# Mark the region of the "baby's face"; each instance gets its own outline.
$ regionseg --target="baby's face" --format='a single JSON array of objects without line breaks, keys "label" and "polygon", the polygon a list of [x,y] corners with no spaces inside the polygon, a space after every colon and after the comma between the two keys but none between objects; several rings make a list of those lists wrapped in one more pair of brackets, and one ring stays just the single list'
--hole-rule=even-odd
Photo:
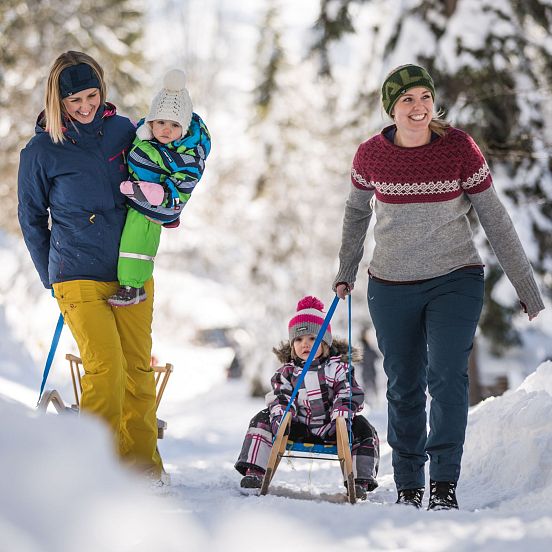
[{"label": "baby's face", "polygon": [[[316,337],[312,334],[308,334],[294,339],[293,344],[294,351],[297,357],[303,360],[307,360],[316,339]],[[322,344],[320,344],[315,354],[314,359],[316,359],[321,356],[322,350]]]},{"label": "baby's face", "polygon": [[178,122],[167,120],[155,120],[150,122],[153,135],[160,143],[165,144],[181,138],[182,136],[182,127]]}]

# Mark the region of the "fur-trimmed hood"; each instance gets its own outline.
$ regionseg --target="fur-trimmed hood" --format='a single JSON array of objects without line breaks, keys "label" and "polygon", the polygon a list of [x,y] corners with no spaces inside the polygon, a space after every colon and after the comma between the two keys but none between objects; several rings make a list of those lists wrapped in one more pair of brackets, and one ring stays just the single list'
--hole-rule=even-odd
[{"label": "fur-trimmed hood", "polygon": [[[348,343],[346,339],[334,338],[330,351],[330,356],[340,356],[342,362],[348,362]],[[280,343],[278,347],[273,348],[273,353],[275,354],[279,361],[285,364],[288,363],[293,362],[291,355],[291,345],[289,340]],[[352,359],[353,363],[359,363],[362,359],[362,353],[356,348],[352,346]]]}]

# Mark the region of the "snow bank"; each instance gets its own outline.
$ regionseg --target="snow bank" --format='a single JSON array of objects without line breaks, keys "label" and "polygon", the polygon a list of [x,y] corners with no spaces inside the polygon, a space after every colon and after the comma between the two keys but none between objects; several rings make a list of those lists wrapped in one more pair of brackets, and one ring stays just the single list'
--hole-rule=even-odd
[{"label": "snow bank", "polygon": [[180,515],[177,524],[170,514],[179,508],[167,497],[152,496],[152,491],[139,480],[122,469],[112,454],[108,433],[95,421],[84,417],[42,416],[20,405],[0,398],[0,440],[2,447],[0,458],[0,486],[2,497],[0,505],[0,549],[21,552],[42,552],[46,550],[91,552],[106,551],[124,552],[128,550],[148,552],[155,550],[169,551],[203,549],[204,536],[199,529]]},{"label": "snow bank", "polygon": [[488,399],[473,409],[470,413],[461,480],[461,494],[459,488],[459,498],[464,506],[469,509],[494,508],[505,511],[524,509],[541,511],[544,505],[551,511],[548,497],[552,496],[552,392],[552,362],[548,361],[540,365],[536,372],[527,377],[517,390],[507,392],[501,397]]}]

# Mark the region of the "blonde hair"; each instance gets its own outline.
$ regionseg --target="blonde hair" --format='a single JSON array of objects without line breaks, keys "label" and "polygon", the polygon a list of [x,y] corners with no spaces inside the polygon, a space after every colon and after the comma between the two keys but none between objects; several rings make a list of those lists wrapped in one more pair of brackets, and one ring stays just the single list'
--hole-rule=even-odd
[{"label": "blonde hair", "polygon": [[59,56],[54,62],[50,70],[47,82],[45,96],[45,118],[46,128],[50,135],[51,139],[54,143],[60,143],[64,141],[63,126],[63,118],[67,115],[61,98],[59,81],[62,71],[68,67],[79,64],[84,63],[90,66],[96,74],[100,83],[100,98],[101,104],[104,104],[106,99],[106,88],[103,70],[99,64],[90,56],[84,53],[75,51],[67,51]]},{"label": "blonde hair", "polygon": [[441,110],[439,110],[432,119],[429,124],[430,131],[442,137],[451,126],[450,122],[443,118],[444,112]]}]

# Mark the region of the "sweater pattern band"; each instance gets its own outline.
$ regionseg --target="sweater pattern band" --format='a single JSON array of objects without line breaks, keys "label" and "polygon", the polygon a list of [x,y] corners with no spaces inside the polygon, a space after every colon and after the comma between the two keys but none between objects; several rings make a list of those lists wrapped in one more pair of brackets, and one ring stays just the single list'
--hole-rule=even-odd
[{"label": "sweater pattern band", "polygon": [[492,179],[489,167],[481,153],[470,137],[454,128],[445,140],[439,139],[423,147],[408,149],[397,147],[381,134],[362,144],[355,158],[351,172],[351,181],[354,187],[360,190],[375,192],[375,196],[380,202],[397,204],[408,203],[440,202],[454,199],[465,193],[472,194],[484,191],[492,185]]}]

